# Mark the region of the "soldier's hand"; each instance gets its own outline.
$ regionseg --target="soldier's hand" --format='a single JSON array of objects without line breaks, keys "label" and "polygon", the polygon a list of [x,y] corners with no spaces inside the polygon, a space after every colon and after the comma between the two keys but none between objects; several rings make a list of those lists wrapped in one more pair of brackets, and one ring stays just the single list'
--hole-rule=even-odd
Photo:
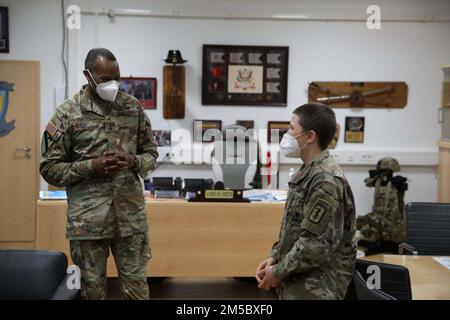
[{"label": "soldier's hand", "polygon": [[260,282],[261,284],[262,279],[263,280],[265,276],[265,269],[263,269],[258,271],[257,270],[255,278],[257,279],[259,285]]},{"label": "soldier's hand", "polygon": [[276,261],[273,257],[269,257],[263,261],[258,265],[255,278],[256,278],[258,282],[261,282],[264,277],[264,271],[267,265],[268,266],[275,265]]},{"label": "soldier's hand", "polygon": [[100,174],[105,175],[109,175],[118,171],[119,169],[118,163],[118,159],[113,152],[105,152],[99,157],[93,160],[92,164],[94,171]]},{"label": "soldier's hand", "polygon": [[116,143],[116,147],[117,151],[115,152],[115,156],[116,156],[118,160],[117,165],[119,166],[119,170],[121,170],[130,169],[134,167],[135,163],[135,156],[130,154],[125,150],[123,148],[120,143],[120,139],[117,139]]},{"label": "soldier's hand", "polygon": [[273,273],[273,266],[267,266],[264,270],[264,277],[258,286],[260,289],[264,289],[269,290],[269,289],[274,287],[278,287],[281,281],[281,280],[276,277]]}]

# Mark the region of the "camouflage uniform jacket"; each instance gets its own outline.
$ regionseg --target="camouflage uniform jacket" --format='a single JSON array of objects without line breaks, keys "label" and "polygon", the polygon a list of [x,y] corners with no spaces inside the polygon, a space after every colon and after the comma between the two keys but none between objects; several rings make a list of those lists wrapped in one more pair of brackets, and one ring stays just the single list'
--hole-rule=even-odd
[{"label": "camouflage uniform jacket", "polygon": [[323,150],[309,165],[301,167],[293,176],[289,184],[289,190],[286,202],[285,210],[278,242],[274,244],[271,255],[277,262],[273,269],[274,275],[282,280],[278,292],[281,299],[343,299],[353,275],[356,258],[355,223],[355,212],[353,195],[350,187],[342,171],[327,150]]},{"label": "camouflage uniform jacket", "polygon": [[[66,235],[68,239],[78,240],[111,238],[117,236],[123,237],[148,230],[145,204],[142,187],[138,175],[144,178],[154,166],[158,155],[157,146],[152,134],[150,121],[137,99],[126,93],[119,91],[113,103],[88,96],[85,85],[79,92],[59,106],[46,128],[42,142],[42,157],[40,167],[41,174],[48,183],[61,187],[66,187],[68,200],[67,223]],[[131,170],[122,170],[111,176],[102,176],[93,171],[92,161],[106,151],[116,151],[116,139],[120,139],[122,148],[137,157],[137,166]]]}]

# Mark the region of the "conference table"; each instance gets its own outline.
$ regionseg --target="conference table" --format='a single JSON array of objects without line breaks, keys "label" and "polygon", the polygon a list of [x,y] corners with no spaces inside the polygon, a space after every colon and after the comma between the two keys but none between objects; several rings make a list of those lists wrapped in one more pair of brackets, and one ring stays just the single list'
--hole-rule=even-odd
[{"label": "conference table", "polygon": [[412,289],[412,295],[414,300],[450,300],[450,270],[435,260],[433,256],[392,255],[386,254],[376,254],[378,255],[369,256],[362,258],[364,260],[398,265],[406,267],[409,271]]}]

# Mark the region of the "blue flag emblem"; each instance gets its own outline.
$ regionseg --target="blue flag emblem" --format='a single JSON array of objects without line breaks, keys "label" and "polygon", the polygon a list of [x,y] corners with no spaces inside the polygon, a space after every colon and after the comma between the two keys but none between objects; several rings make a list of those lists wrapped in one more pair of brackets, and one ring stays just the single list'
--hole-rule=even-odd
[{"label": "blue flag emblem", "polygon": [[14,84],[6,82],[7,81],[0,81],[0,137],[6,136],[7,135],[15,128],[14,124],[16,120],[13,120],[8,123],[5,118],[8,108],[8,99],[9,91],[13,91],[13,88]]}]

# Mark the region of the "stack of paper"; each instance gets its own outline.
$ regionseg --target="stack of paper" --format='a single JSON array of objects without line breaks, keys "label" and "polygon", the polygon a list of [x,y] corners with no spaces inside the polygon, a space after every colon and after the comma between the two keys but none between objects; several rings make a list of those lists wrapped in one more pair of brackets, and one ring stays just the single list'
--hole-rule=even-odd
[{"label": "stack of paper", "polygon": [[433,259],[445,267],[450,270],[450,258],[448,257],[434,257]]},{"label": "stack of paper", "polygon": [[243,194],[243,198],[247,198],[251,201],[261,201],[274,202],[285,201],[287,196],[287,191],[281,190],[275,190],[257,189],[254,189],[250,190],[245,190]]},{"label": "stack of paper", "polygon": [[39,196],[41,200],[66,200],[67,198],[67,196],[66,191],[62,190],[57,190],[59,191],[40,191]]}]

